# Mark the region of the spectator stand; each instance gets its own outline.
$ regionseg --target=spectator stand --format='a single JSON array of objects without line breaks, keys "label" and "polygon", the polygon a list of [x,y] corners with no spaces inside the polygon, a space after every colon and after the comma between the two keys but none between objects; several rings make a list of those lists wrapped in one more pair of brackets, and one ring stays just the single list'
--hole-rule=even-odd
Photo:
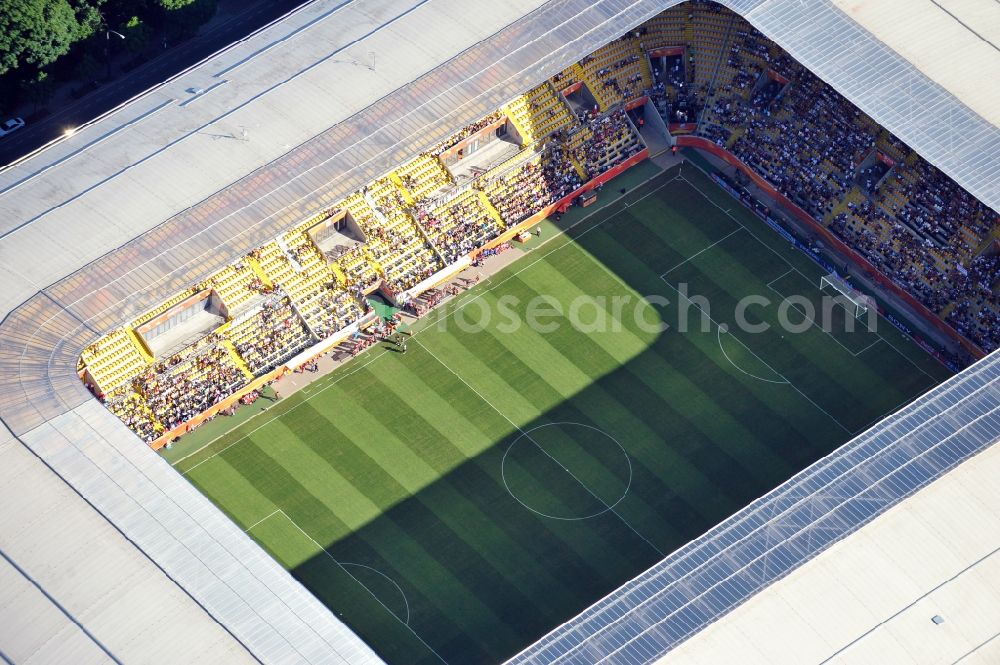
[{"label": "spectator stand", "polygon": [[263,297],[250,308],[233,318],[228,327],[227,335],[248,368],[256,377],[280,366],[283,361],[317,341],[313,334],[293,306],[289,297],[280,290],[270,295]]},{"label": "spectator stand", "polygon": [[[378,290],[395,299],[413,298],[484,253],[504,246],[511,238],[650,154],[633,120],[649,123],[662,96],[670,119],[701,117],[701,122],[673,124],[676,131],[697,131],[691,143],[720,153],[759,185],[784,200],[832,246],[842,247],[889,290],[895,289],[971,349],[1000,347],[998,217],[792,59],[740,17],[712,2],[695,1],[675,6],[421,154],[127,325],[113,331],[81,353],[79,372],[88,387],[145,440],[175,423],[171,412],[163,423],[133,383],[154,365],[154,354],[136,328],[153,320],[169,321],[181,302],[217,302],[213,320],[187,322],[193,332],[177,344],[215,334],[238,369],[246,361],[240,394],[312,348],[327,349],[351,336],[368,316],[364,298]],[[208,357],[207,373],[227,363],[225,354]]]},{"label": "spectator stand", "polygon": [[502,219],[492,206],[487,207],[477,191],[467,187],[460,195],[450,200],[443,206],[435,209],[430,206],[424,208],[418,207],[416,214],[418,222],[433,246],[434,245],[446,266],[455,263],[459,258],[468,254],[478,247],[484,245],[506,229]]},{"label": "spectator stand", "polygon": [[476,129],[472,126],[463,130],[464,138],[438,154],[438,159],[453,181],[459,188],[467,185],[482,175],[516,155],[522,148],[524,140],[513,122],[505,115],[491,114],[493,121]]},{"label": "spectator stand", "polygon": [[784,208],[816,233],[823,242],[845,256],[850,257],[858,268],[870,278],[905,303],[934,328],[952,340],[974,358],[982,358],[986,354],[975,343],[958,332],[956,328],[950,326],[901,285],[896,283],[863,254],[836,235],[809,213],[797,205],[753,169],[739,160],[736,156],[703,137],[697,136],[683,136],[677,138],[677,145],[703,150],[722,159],[731,165],[736,167],[767,195],[780,201]]},{"label": "spectator stand", "polygon": [[165,430],[173,429],[188,421],[235,392],[253,377],[248,370],[230,350],[223,334],[210,334],[181,351],[163,359],[133,381],[134,392],[143,397],[150,411]]},{"label": "spectator stand", "polygon": [[869,197],[873,197],[885,180],[892,175],[895,167],[895,161],[878,150],[874,148],[860,163],[855,173],[855,182],[862,191]]},{"label": "spectator stand", "polygon": [[105,395],[110,395],[149,365],[152,360],[152,355],[130,326],[116,329],[84,349],[81,355],[79,369],[81,378],[95,396],[100,398]]},{"label": "spectator stand", "polygon": [[646,51],[652,78],[651,87],[646,91],[655,110],[665,123],[672,125],[671,131],[681,131],[683,126],[693,124],[695,103],[693,96],[693,89],[687,75],[687,47],[682,45],[654,48]]},{"label": "spectator stand", "polygon": [[229,314],[229,309],[214,289],[200,285],[197,291],[167,309],[133,328],[155,359],[172,355],[202,339],[225,323]]},{"label": "spectator stand", "polygon": [[606,111],[619,104],[623,104],[640,96],[651,87],[652,78],[648,59],[645,54],[640,29],[637,29],[608,44],[581,60],[579,64],[583,71],[582,80],[586,83],[599,105],[599,110]]},{"label": "spectator stand", "polygon": [[501,108],[511,122],[521,140],[522,146],[542,141],[557,130],[567,127],[572,123],[572,115],[560,95],[550,81],[545,81],[525,94],[518,97]]},{"label": "spectator stand", "polygon": [[[998,225],[995,215],[831,89],[740,20],[734,32],[727,71],[719,76],[719,85],[710,92],[711,102],[697,133],[728,149],[801,208],[825,225],[935,314],[964,331],[984,349],[998,348],[997,332],[990,327],[996,316],[997,300],[988,276],[970,279],[969,275],[983,275],[982,267],[990,265],[989,241]],[[746,81],[735,76],[736,65],[746,68],[750,59],[766,73],[779,72],[790,81],[771,100],[744,93]]]}]

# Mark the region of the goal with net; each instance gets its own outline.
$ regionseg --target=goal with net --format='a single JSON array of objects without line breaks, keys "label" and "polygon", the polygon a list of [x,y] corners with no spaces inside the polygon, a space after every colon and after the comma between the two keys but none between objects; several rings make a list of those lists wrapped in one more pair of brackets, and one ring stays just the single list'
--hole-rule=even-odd
[{"label": "goal with net", "polygon": [[849,312],[853,311],[854,317],[859,319],[871,310],[877,311],[873,298],[853,288],[841,277],[834,272],[820,278],[820,291],[825,292],[831,288],[844,297],[839,299]]}]

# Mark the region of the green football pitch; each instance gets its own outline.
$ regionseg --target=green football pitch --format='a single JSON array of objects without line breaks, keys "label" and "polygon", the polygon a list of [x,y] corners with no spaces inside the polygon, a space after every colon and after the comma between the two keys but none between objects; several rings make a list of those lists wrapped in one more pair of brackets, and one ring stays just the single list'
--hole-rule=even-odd
[{"label": "green football pitch", "polygon": [[[801,314],[820,301],[820,269],[692,167],[660,174],[593,214],[577,209],[578,223],[420,321],[404,355],[378,346],[176,463],[176,467],[390,663],[492,663],[505,659],[849,439],[855,433],[947,377],[948,372],[882,319],[874,333],[859,324],[854,332],[844,331],[846,309],[834,307],[829,325]],[[747,309],[747,322],[771,324],[765,332],[750,332],[736,325],[737,302],[751,294],[770,300]],[[779,326],[780,314],[798,326],[795,333]],[[540,316],[559,307],[565,316]]]}]

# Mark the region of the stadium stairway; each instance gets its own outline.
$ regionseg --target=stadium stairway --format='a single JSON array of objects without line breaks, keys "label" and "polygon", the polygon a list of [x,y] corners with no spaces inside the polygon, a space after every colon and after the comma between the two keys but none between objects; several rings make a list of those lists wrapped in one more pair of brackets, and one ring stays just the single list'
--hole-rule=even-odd
[{"label": "stadium stairway", "polygon": [[414,197],[408,189],[396,171],[392,171],[389,175],[391,181],[403,197],[407,204],[411,206],[414,205],[415,201]]},{"label": "stadium stairway", "polygon": [[269,276],[263,269],[257,258],[249,254],[246,258],[247,263],[256,276],[261,280],[262,284],[269,288],[273,286],[273,284]]},{"label": "stadium stairway", "polygon": [[223,345],[230,355],[234,363],[240,370],[248,381],[253,379],[254,375],[247,365],[244,359],[240,355],[232,341],[228,339],[224,339]]},{"label": "stadium stairway", "polygon": [[500,228],[506,228],[504,221],[497,209],[493,205],[484,191],[480,190],[477,190],[478,197],[484,208],[487,212],[500,226]]},{"label": "stadium stairway", "polygon": [[577,173],[580,177],[582,182],[586,182],[588,179],[588,175],[586,170],[577,157],[574,153],[574,151],[569,151],[569,159]]},{"label": "stadium stairway", "polygon": [[132,327],[125,329],[137,349],[147,364],[153,362],[153,355],[143,339],[141,337]]},{"label": "stadium stairway", "polygon": [[335,262],[330,264],[330,269],[333,273],[339,285],[343,286],[347,285],[348,281],[349,281],[347,276],[340,264]]}]

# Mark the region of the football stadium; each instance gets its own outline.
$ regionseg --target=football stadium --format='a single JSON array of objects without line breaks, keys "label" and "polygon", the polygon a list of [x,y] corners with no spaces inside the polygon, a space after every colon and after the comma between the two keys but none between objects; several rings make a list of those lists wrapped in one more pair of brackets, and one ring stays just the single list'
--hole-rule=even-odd
[{"label": "football stadium", "polygon": [[0,171],[0,267],[7,284],[0,335],[0,572],[0,661],[12,663],[192,662],[219,663],[992,663],[1000,661],[1000,453],[1000,88],[1000,5],[986,0],[697,0],[313,1]]}]

